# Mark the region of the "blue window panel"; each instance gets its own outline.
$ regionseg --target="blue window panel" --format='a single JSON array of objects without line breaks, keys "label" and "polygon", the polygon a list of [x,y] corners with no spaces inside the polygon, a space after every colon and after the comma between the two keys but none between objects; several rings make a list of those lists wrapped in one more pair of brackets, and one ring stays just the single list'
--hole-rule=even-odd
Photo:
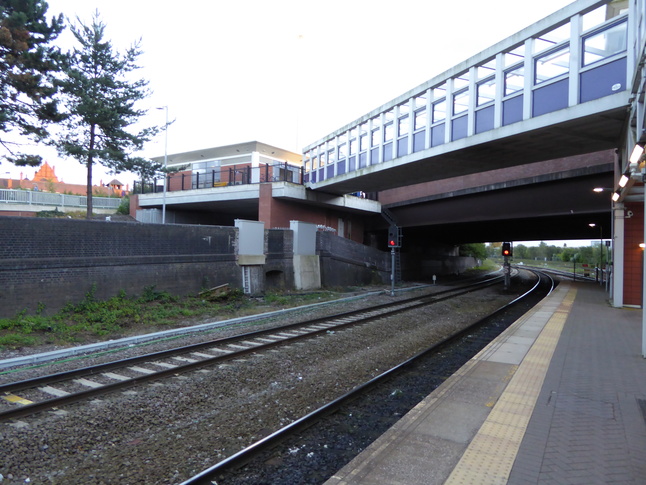
[{"label": "blue window panel", "polygon": [[413,151],[416,152],[421,151],[425,149],[425,131],[420,131],[422,132],[418,132],[413,135]]},{"label": "blue window panel", "polygon": [[523,120],[523,94],[515,97],[503,101],[503,118],[502,123],[504,126],[518,122]]},{"label": "blue window panel", "polygon": [[316,183],[317,181],[317,173],[316,171],[312,171],[309,175],[311,177],[311,181],[312,183]]},{"label": "blue window panel", "polygon": [[340,175],[345,173],[346,169],[346,160],[339,160],[341,161],[337,162],[337,175]]},{"label": "blue window panel", "polygon": [[476,133],[480,133],[494,129],[494,106],[490,106],[476,111],[475,116],[475,124],[476,122],[475,131]]},{"label": "blue window panel", "polygon": [[379,163],[379,149],[380,148],[376,147],[370,150],[370,164],[373,165]]},{"label": "blue window panel", "polygon": [[432,147],[444,144],[445,138],[445,124],[441,124],[431,128],[431,145]]},{"label": "blue window panel", "polygon": [[464,138],[468,135],[468,116],[466,115],[452,120],[452,131],[451,136],[452,142],[459,139]]},{"label": "blue window panel", "polygon": [[[304,183],[308,183],[310,180],[310,175],[309,173],[305,173],[303,179],[304,179]],[[315,182],[315,180],[312,180],[312,182]]]},{"label": "blue window panel", "polygon": [[356,156],[351,156],[349,159],[349,171],[353,171],[356,170]]},{"label": "blue window panel", "polygon": [[534,90],[533,94],[532,111],[532,116],[538,116],[569,107],[568,106],[568,93],[569,79],[565,79]]},{"label": "blue window panel", "polygon": [[580,101],[581,103],[617,93],[626,89],[626,58],[622,58],[582,73],[580,75]]},{"label": "blue window panel", "polygon": [[393,145],[391,141],[390,143],[384,144],[383,149],[383,161],[387,161],[392,160],[393,156]]},{"label": "blue window panel", "polygon": [[365,168],[367,165],[367,152],[363,152],[359,154],[359,167],[357,168]]},{"label": "blue window panel", "polygon": [[325,170],[324,168],[320,168],[318,171],[318,178],[319,182],[322,182],[324,179],[325,181]]},{"label": "blue window panel", "polygon": [[327,170],[326,179],[328,179],[334,177],[334,165],[329,165],[327,166]]},{"label": "blue window panel", "polygon": [[407,155],[408,153],[408,137],[400,138],[397,142],[397,155],[398,157]]}]

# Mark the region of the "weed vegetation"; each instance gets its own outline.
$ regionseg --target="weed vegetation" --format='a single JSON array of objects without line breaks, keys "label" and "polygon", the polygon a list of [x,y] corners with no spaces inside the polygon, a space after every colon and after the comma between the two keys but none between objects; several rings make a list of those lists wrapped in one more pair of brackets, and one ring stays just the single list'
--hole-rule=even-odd
[{"label": "weed vegetation", "polygon": [[269,293],[261,297],[247,297],[239,290],[233,290],[219,296],[185,297],[174,296],[164,292],[155,291],[154,287],[145,288],[141,296],[129,298],[123,290],[116,296],[108,300],[97,300],[94,286],[81,303],[68,305],[59,312],[50,316],[45,315],[41,305],[33,316],[24,311],[12,318],[0,319],[0,349],[13,349],[42,345],[75,345],[104,340],[120,338],[130,335],[148,333],[173,328],[203,323],[208,320],[221,320],[339,298],[338,292],[324,291],[297,294],[285,293]]}]

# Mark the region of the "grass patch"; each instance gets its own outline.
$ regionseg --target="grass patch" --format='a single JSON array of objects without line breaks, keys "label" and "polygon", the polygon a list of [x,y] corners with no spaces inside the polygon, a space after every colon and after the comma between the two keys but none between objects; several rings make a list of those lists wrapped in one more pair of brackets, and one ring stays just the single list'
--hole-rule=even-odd
[{"label": "grass patch", "polygon": [[106,301],[95,298],[96,287],[92,287],[81,302],[67,305],[58,313],[48,316],[44,315],[44,309],[41,305],[33,316],[24,311],[11,318],[0,319],[0,349],[15,349],[46,344],[66,345],[87,343],[202,323],[208,319],[227,319],[339,298],[339,293],[327,291],[297,294],[273,292],[261,297],[247,297],[239,290],[233,290],[214,298],[181,297],[158,291],[153,287],[147,287],[138,297],[128,297],[124,291]]}]

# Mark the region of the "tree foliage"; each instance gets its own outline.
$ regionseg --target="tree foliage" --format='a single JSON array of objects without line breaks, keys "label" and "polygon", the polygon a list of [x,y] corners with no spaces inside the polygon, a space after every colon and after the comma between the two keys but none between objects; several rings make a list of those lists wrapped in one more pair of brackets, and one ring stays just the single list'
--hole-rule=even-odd
[{"label": "tree foliage", "polygon": [[8,154],[3,156],[14,164],[36,166],[43,162],[39,156],[17,153],[15,148],[18,144],[16,139],[7,137],[11,133],[22,136],[33,141],[41,141],[48,136],[47,125],[52,122],[59,122],[62,118],[54,97],[57,91],[54,78],[61,68],[62,53],[52,43],[64,28],[63,16],[53,17],[49,22],[45,16],[49,5],[43,0],[0,0],[0,143]]},{"label": "tree foliage", "polygon": [[484,243],[472,243],[460,245],[459,250],[459,254],[462,256],[470,256],[479,259],[485,259],[487,256],[486,248]]},{"label": "tree foliage", "polygon": [[132,72],[138,69],[137,59],[141,53],[138,41],[122,53],[115,50],[110,41],[105,39],[105,25],[96,12],[90,25],[85,25],[78,19],[78,26],[72,26],[71,30],[79,45],[69,53],[63,79],[60,83],[64,106],[68,116],[63,123],[64,133],[56,144],[61,155],[70,156],[86,166],[87,172],[87,218],[92,216],[92,199],[91,194],[93,165],[97,163],[109,168],[116,173],[138,167],[142,160],[131,158],[130,154],[142,148],[143,144],[158,132],[158,128],[154,127],[131,131],[134,124],[147,112],[136,107],[137,102],[148,96],[147,81],[143,79],[132,80]]},{"label": "tree foliage", "polygon": [[[550,245],[542,241],[538,246],[534,246],[528,247],[522,244],[513,245],[513,257],[515,261],[555,261],[570,262],[574,261],[578,263],[595,264],[604,263],[608,261],[608,251],[606,247],[596,242],[589,246],[573,247]],[[488,257],[501,258],[500,247],[490,244],[487,248]]]}]

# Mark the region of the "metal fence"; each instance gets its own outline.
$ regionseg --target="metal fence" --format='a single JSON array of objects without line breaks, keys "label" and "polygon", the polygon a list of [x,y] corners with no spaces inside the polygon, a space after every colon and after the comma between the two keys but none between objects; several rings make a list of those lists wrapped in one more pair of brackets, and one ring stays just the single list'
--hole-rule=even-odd
[{"label": "metal fence", "polygon": [[[303,185],[303,170],[301,166],[291,165],[287,163],[278,163],[276,164],[265,164],[255,167],[249,165],[231,166],[205,171],[182,172],[168,175],[167,180],[167,191],[178,191],[209,188],[283,181]],[[133,192],[137,194],[159,192],[163,192],[163,179],[154,179],[153,181],[143,183],[139,181],[134,181]]]},{"label": "metal fence", "polygon": [[[85,208],[87,205],[87,196],[73,195],[54,193],[26,190],[0,189],[0,208],[2,203],[11,204],[37,205],[74,208]],[[120,206],[122,199],[120,198],[101,197],[93,196],[92,199],[94,208],[103,209],[116,209]]]}]

